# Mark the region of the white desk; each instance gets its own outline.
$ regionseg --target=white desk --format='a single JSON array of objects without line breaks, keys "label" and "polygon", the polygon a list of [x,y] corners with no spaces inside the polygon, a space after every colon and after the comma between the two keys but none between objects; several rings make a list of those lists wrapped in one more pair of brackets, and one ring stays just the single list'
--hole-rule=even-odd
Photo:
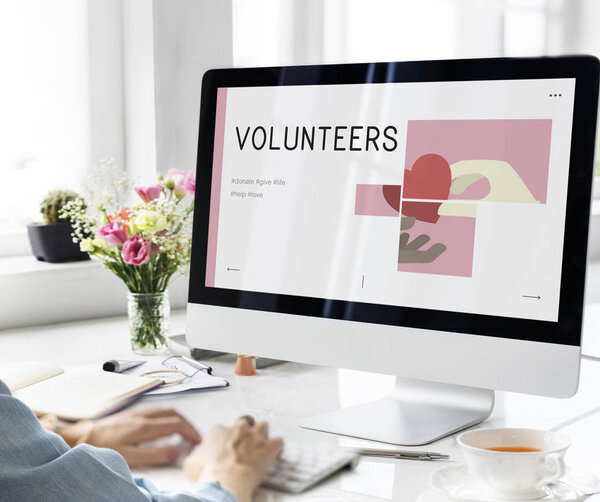
[{"label": "white desk", "polygon": [[[386,394],[393,386],[393,377],[289,363],[261,370],[255,377],[238,377],[233,374],[233,358],[225,357],[211,362],[215,373],[229,380],[230,388],[165,398],[144,397],[134,406],[157,405],[175,407],[188,417],[201,431],[218,422],[230,422],[242,414],[248,413],[270,422],[272,431],[297,441],[316,441],[349,444],[358,444],[333,436],[298,429],[297,423],[305,416],[378,398]],[[591,410],[596,412],[562,430],[574,441],[566,462],[600,473],[600,456],[596,453],[600,447],[600,363],[583,360],[580,391],[573,399],[559,400],[499,392],[494,413],[484,426],[516,426],[549,428]],[[0,332],[0,363],[27,359],[48,360],[63,366],[97,364],[106,359],[131,357],[125,318],[108,319]],[[414,501],[427,484],[430,474],[447,463],[372,459],[364,458],[355,471],[337,475],[306,494],[294,497],[263,489],[255,496],[258,501],[276,501],[293,499],[348,500],[352,501],[383,500]],[[159,488],[173,488],[188,483],[179,468],[169,467],[135,472],[150,477]],[[432,450],[451,454],[453,463],[463,460],[453,436],[439,441],[428,447]],[[173,315],[174,332],[183,332],[184,314],[176,311]],[[597,328],[597,320],[588,321],[588,325]]]}]

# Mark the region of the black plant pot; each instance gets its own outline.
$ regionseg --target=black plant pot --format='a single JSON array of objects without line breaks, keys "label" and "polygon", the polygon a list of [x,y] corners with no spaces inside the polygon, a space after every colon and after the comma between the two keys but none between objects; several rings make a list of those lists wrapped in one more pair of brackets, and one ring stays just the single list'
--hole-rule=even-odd
[{"label": "black plant pot", "polygon": [[33,254],[37,260],[55,263],[72,261],[89,260],[89,255],[81,251],[78,244],[73,242],[71,234],[72,230],[71,224],[67,222],[62,222],[51,224],[40,224],[34,223],[27,225],[29,239]]}]

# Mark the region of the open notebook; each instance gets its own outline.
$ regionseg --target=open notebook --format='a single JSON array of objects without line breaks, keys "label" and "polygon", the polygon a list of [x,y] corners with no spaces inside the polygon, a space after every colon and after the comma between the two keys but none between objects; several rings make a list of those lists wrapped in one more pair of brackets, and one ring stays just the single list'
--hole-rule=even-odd
[{"label": "open notebook", "polygon": [[159,379],[105,372],[101,370],[69,370],[66,374],[62,368],[43,362],[18,362],[0,366],[0,378],[9,388],[13,396],[21,400],[38,414],[54,414],[63,419],[74,420],[96,418],[110,413],[124,406],[140,394],[161,384]]}]

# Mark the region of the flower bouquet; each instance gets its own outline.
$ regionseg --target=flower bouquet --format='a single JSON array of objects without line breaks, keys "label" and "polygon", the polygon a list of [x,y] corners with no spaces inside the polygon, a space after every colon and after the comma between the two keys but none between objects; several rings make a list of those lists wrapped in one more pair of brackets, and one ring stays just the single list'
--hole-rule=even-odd
[{"label": "flower bouquet", "polygon": [[103,161],[88,186],[92,202],[87,206],[81,198],[72,201],[62,210],[72,223],[74,241],[79,243],[81,250],[102,262],[103,266],[119,277],[125,284],[128,290],[128,311],[132,348],[138,353],[150,353],[163,351],[166,347],[166,339],[170,325],[170,308],[166,289],[175,274],[186,274],[190,256],[191,224],[195,183],[195,173],[171,169],[164,177],[159,175],[158,183],[150,186],[137,186],[133,189],[139,198],[137,203],[127,204],[129,197],[133,195],[131,179],[118,169],[111,159]]}]

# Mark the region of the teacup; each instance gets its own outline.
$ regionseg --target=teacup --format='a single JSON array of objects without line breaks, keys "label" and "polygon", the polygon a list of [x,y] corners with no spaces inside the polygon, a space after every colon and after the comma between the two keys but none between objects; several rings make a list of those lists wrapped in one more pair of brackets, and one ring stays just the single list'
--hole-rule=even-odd
[{"label": "teacup", "polygon": [[460,434],[457,440],[463,451],[470,476],[474,481],[482,485],[489,494],[500,498],[512,500],[531,500],[545,496],[547,493],[544,487],[559,480],[565,473],[564,456],[571,442],[564,436],[554,432],[531,429],[507,428],[473,430]]}]

